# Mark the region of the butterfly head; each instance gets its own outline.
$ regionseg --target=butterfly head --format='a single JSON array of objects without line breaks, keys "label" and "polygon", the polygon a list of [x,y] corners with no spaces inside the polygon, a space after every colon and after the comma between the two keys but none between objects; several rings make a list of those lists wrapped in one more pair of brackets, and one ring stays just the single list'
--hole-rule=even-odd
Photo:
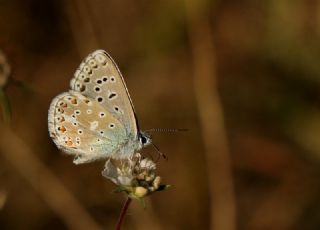
[{"label": "butterfly head", "polygon": [[151,135],[145,132],[140,132],[139,139],[140,142],[143,147],[145,147],[151,144],[152,143],[152,139]]}]

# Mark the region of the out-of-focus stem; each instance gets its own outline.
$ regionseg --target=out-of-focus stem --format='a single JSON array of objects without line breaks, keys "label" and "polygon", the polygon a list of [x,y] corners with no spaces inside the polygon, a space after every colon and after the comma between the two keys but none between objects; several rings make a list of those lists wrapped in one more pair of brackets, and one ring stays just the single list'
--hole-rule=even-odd
[{"label": "out-of-focus stem", "polygon": [[195,94],[197,102],[199,113],[203,139],[206,157],[210,198],[211,198],[210,229],[219,230],[234,230],[236,227],[236,212],[232,171],[226,133],[224,123],[223,111],[220,100],[217,87],[217,79],[215,65],[215,51],[213,45],[213,34],[207,17],[208,15],[206,11],[208,5],[206,1],[190,0],[185,0],[186,4],[186,13],[193,65],[194,83]]},{"label": "out-of-focus stem", "polygon": [[27,146],[25,142],[14,133],[9,126],[0,123],[0,152],[5,159],[8,160],[24,179],[29,182],[34,189],[54,212],[61,218],[69,229],[85,230],[89,229],[94,230],[102,229],[98,225],[69,191],[65,187],[55,175],[34,155],[31,149]]}]

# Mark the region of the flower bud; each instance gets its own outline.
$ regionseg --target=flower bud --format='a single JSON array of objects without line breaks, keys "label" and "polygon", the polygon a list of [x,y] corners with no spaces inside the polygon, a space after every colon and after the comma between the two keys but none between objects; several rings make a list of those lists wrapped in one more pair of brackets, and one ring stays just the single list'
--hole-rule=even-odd
[{"label": "flower bud", "polygon": [[153,184],[153,186],[156,191],[159,187],[161,182],[161,178],[162,177],[158,176],[154,179]]},{"label": "flower bud", "polygon": [[139,186],[135,188],[134,195],[139,198],[141,198],[147,195],[148,191],[146,188]]}]

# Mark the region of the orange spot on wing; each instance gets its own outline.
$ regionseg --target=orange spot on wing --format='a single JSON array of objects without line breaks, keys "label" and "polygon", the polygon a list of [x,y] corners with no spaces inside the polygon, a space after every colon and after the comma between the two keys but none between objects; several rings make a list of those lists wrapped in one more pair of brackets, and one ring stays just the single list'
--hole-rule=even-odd
[{"label": "orange spot on wing", "polygon": [[73,146],[73,142],[71,141],[67,141],[66,145],[67,143],[67,147],[68,145],[69,147]]},{"label": "orange spot on wing", "polygon": [[77,104],[77,100],[78,99],[74,98],[72,99],[71,100],[72,105],[73,104]]},{"label": "orange spot on wing", "polygon": [[67,129],[63,126],[59,126],[61,127],[58,127],[58,131],[62,132],[63,134],[66,130]]}]

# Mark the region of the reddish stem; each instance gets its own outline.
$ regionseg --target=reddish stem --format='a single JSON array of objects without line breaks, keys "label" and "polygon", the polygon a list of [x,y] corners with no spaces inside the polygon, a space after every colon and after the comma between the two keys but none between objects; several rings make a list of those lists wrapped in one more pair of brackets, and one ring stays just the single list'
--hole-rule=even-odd
[{"label": "reddish stem", "polygon": [[124,220],[124,218],[126,214],[132,200],[130,197],[128,197],[120,213],[120,215],[116,226],[116,230],[120,230],[121,228],[121,226]]}]

